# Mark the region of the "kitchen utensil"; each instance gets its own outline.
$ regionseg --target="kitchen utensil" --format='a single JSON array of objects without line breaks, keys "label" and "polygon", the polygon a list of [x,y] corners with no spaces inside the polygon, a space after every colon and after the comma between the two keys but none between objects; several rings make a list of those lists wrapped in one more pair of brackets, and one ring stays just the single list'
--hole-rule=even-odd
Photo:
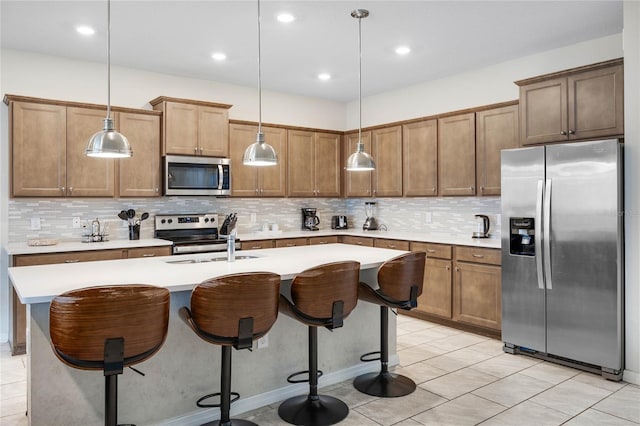
[{"label": "kitchen utensil", "polygon": [[132,219],[133,218],[135,217],[135,210],[133,209],[129,209],[128,211],[127,209],[127,214],[128,218]]},{"label": "kitchen utensil", "polygon": [[377,221],[374,216],[376,212],[376,202],[365,202],[365,209],[366,219],[363,225],[363,230],[367,231],[368,230],[378,230],[378,225]]},{"label": "kitchen utensil", "polygon": [[149,215],[149,213],[148,212],[144,212],[141,216],[140,221],[144,221],[144,220],[148,219]]},{"label": "kitchen utensil", "polygon": [[119,214],[118,212],[118,217],[123,220],[128,220],[128,216],[126,211],[124,210],[122,210]]}]

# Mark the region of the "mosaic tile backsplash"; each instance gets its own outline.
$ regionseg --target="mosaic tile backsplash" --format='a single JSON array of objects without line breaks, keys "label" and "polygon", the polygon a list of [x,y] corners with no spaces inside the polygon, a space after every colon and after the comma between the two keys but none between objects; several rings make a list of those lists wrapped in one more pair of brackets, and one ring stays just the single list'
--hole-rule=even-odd
[{"label": "mosaic tile backsplash", "polygon": [[[274,198],[254,199],[199,197],[165,197],[157,199],[140,198],[132,199],[10,199],[8,207],[9,243],[23,242],[32,238],[53,238],[65,241],[79,241],[91,226],[91,221],[98,218],[102,225],[108,227],[109,240],[128,239],[126,223],[117,217],[118,212],[132,208],[137,211],[137,218],[145,211],[151,215],[141,226],[141,238],[152,238],[154,233],[154,215],[159,214],[194,213],[217,213],[223,216],[234,211],[238,214],[238,232],[247,233],[260,230],[265,223],[270,225],[277,223],[283,231],[299,230],[301,226],[301,207],[312,207],[317,209],[321,229],[329,229],[331,215],[347,215],[350,227],[360,229],[366,217],[364,209],[364,201],[377,201],[376,217],[379,224],[384,224],[389,231],[425,233],[430,232],[448,232],[458,234],[470,234],[477,229],[474,214],[487,214],[491,221],[491,235],[497,237],[500,233],[500,197],[396,198],[361,199],[319,198]],[[37,218],[40,223],[40,230],[32,230],[32,218]],[[73,218],[80,218],[82,228],[73,228]],[[257,220],[252,222],[252,213]]]}]

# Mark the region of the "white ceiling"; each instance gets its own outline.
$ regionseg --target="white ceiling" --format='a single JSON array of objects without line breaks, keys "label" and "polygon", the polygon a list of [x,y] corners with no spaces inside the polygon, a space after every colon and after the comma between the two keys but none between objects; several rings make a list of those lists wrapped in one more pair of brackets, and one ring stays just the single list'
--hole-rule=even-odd
[{"label": "white ceiling", "polygon": [[[358,98],[358,21],[349,15],[354,8],[367,8],[371,15],[362,21],[362,87],[364,96],[375,94],[559,47],[622,32],[622,1],[321,1],[305,0],[291,1],[261,0],[262,80],[264,89],[347,102]],[[112,64],[120,66],[248,86],[257,86],[257,1],[185,1],[140,1],[112,0]],[[0,1],[2,47],[106,63],[106,1]],[[94,26],[98,32],[92,37],[80,37],[74,27],[81,24]],[[283,10],[294,14],[297,19],[289,24],[278,23],[274,17]],[[393,52],[398,44],[410,45],[412,52],[401,58]],[[213,51],[224,51],[228,57],[220,64],[210,58]],[[325,82],[316,79],[319,72],[330,72],[332,79]]]}]

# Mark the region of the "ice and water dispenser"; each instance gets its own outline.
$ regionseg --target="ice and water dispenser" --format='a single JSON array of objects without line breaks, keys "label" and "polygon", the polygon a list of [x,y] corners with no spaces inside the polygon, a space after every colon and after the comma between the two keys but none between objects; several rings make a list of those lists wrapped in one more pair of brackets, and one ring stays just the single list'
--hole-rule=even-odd
[{"label": "ice and water dispenser", "polygon": [[514,255],[535,256],[535,224],[534,218],[510,218],[510,254]]}]

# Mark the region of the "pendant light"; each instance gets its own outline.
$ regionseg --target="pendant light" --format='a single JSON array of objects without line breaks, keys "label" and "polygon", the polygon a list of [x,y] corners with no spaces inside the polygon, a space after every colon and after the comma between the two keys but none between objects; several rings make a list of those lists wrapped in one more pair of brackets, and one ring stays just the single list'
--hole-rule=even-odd
[{"label": "pendant light", "polygon": [[348,171],[368,171],[375,170],[375,163],[370,155],[364,151],[364,144],[362,141],[362,51],[361,20],[369,15],[369,11],[364,9],[357,9],[351,12],[351,16],[358,19],[358,39],[359,61],[359,120],[358,141],[355,153],[351,154],[348,159],[346,169]]},{"label": "pendant light", "polygon": [[110,158],[118,158],[131,157],[133,154],[129,143],[126,137],[114,130],[114,123],[111,117],[110,98],[110,67],[111,45],[111,30],[110,7],[110,0],[107,1],[108,28],[107,32],[108,37],[107,62],[108,87],[107,106],[107,114],[104,120],[104,129],[94,134],[89,141],[84,155],[91,157]]},{"label": "pendant light", "polygon": [[262,123],[261,112],[261,59],[260,16],[260,0],[258,0],[258,18],[257,22],[258,32],[258,88],[259,110],[259,114],[258,131],[256,137],[256,141],[245,150],[243,158],[243,164],[249,166],[272,166],[277,165],[278,161],[276,153],[273,147],[266,143],[264,134],[261,128]]}]

